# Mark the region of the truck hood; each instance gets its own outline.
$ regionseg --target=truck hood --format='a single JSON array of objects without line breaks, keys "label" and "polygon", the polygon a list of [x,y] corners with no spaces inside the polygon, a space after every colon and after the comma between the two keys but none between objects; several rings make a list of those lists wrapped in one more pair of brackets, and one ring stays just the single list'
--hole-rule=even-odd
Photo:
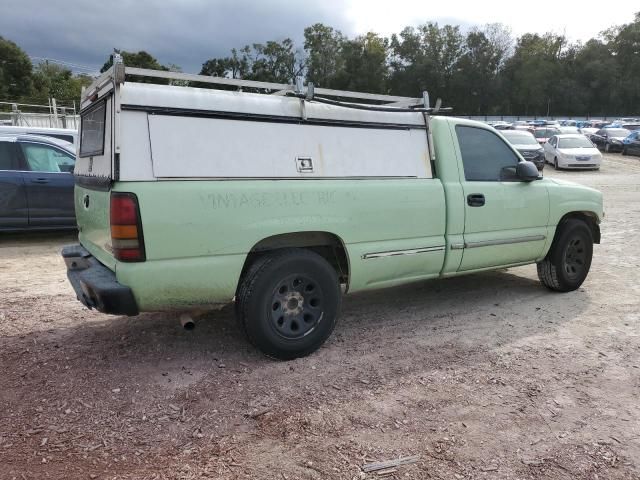
[{"label": "truck hood", "polygon": [[595,197],[602,199],[602,193],[598,190],[594,188],[586,186],[582,184],[562,179],[545,177],[545,181],[546,180],[560,187],[562,187],[583,190],[587,196],[595,195]]},{"label": "truck hood", "polygon": [[549,182],[562,186],[573,187],[582,188],[595,191],[598,192],[598,190],[596,190],[590,187],[588,187],[578,183],[570,181],[557,178],[544,177]]}]

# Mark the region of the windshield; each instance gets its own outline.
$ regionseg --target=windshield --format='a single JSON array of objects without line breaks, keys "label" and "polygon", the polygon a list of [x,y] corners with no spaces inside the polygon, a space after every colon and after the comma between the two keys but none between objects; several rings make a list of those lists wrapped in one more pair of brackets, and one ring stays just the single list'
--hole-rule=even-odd
[{"label": "windshield", "polygon": [[585,137],[574,137],[570,138],[559,138],[558,148],[564,148],[568,149],[573,148],[594,148],[593,144]]},{"label": "windshield", "polygon": [[569,126],[563,126],[565,127],[560,127],[559,130],[563,133],[578,133],[578,129],[577,127]]},{"label": "windshield", "polygon": [[534,132],[535,137],[538,138],[548,138],[553,135],[558,133],[560,132],[556,129],[539,129]]},{"label": "windshield", "polygon": [[625,129],[619,128],[609,128],[604,131],[606,132],[608,136],[613,137],[625,137],[629,135],[630,131]]},{"label": "windshield", "polygon": [[511,144],[518,145],[538,145],[538,143],[532,135],[513,132],[504,131],[502,132],[505,137]]}]

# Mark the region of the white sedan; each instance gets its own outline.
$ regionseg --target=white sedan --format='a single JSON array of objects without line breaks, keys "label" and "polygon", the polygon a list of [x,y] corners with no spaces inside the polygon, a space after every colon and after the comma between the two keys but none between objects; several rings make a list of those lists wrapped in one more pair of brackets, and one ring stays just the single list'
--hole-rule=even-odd
[{"label": "white sedan", "polygon": [[574,169],[578,168],[599,169],[602,161],[602,155],[592,142],[582,134],[561,134],[552,136],[543,146],[544,149],[545,161],[554,165],[555,169],[566,168]]}]

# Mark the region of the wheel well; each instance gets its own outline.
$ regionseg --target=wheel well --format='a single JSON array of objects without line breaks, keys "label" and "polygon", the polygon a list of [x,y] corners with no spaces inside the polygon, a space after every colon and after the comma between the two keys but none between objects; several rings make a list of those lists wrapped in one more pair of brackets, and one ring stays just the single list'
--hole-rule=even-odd
[{"label": "wheel well", "polygon": [[309,232],[295,232],[276,235],[263,239],[254,245],[247,256],[241,274],[241,280],[252,263],[265,254],[277,250],[287,248],[301,248],[312,251],[323,257],[335,270],[339,278],[340,282],[346,284],[348,289],[349,279],[349,261],[346,249],[342,240],[336,235],[328,232],[316,231]]},{"label": "wheel well", "polygon": [[[572,212],[567,214],[563,216],[558,224],[559,227],[563,222],[569,219],[577,219],[582,221],[586,223],[589,227],[592,233],[593,239],[595,244],[600,244],[601,238],[600,228],[598,222],[598,218],[596,214],[592,212]],[[559,229],[560,228],[556,229],[556,235]]]}]

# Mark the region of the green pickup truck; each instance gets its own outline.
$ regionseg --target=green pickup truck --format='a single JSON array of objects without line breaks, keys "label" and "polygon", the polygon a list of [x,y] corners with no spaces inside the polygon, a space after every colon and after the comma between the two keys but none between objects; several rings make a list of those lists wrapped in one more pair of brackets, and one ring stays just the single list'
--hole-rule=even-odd
[{"label": "green pickup truck", "polygon": [[[235,301],[238,322],[250,341],[268,356],[284,360],[304,356],[319,348],[336,327],[342,294],[537,262],[540,281],[549,289],[562,292],[576,290],[586,278],[604,214],[601,192],[576,184],[540,177],[535,165],[524,160],[497,131],[483,123],[443,116],[430,107],[427,94],[420,99],[329,90],[300,85],[283,85],[129,68],[118,61],[84,92],[79,151],[75,169],[75,203],[80,242],[63,250],[69,278],[80,301],[90,308],[115,315],[135,315],[143,311],[173,311],[182,315]],[[205,83],[214,88],[166,85],[168,79]],[[131,82],[132,77],[160,78],[165,84]]]}]

